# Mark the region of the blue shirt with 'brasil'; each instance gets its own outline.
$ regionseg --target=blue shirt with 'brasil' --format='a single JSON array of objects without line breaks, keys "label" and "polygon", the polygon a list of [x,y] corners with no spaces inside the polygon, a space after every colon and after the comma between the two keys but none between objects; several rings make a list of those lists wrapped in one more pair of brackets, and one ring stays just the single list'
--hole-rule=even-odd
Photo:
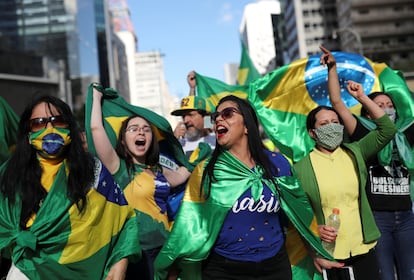
[{"label": "blue shirt with 'brasil'", "polygon": [[[284,243],[284,235],[281,223],[281,216],[283,213],[280,209],[279,202],[276,197],[267,186],[264,186],[263,191],[259,200],[255,203],[251,193],[251,189],[248,189],[235,203],[229,212],[224,222],[221,230],[214,247],[214,251],[221,256],[234,260],[241,261],[259,262],[272,257],[277,254]],[[272,164],[277,167],[278,173],[274,176],[290,176],[291,172],[290,165],[284,156],[278,153],[265,151]]]}]

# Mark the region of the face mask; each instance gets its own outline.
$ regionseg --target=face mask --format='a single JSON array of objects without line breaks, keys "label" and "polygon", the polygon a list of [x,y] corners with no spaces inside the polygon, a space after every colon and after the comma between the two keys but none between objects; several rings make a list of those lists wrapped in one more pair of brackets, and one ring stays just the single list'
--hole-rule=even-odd
[{"label": "face mask", "polygon": [[50,128],[45,128],[35,132],[29,134],[29,139],[31,144],[39,153],[42,157],[50,159],[59,158],[64,150],[64,148],[70,144],[71,142],[70,134],[70,130],[65,128],[61,128],[49,127]]},{"label": "face mask", "polygon": [[393,123],[394,122],[395,122],[396,117],[396,113],[395,109],[391,108],[385,108],[384,110],[385,114],[387,114]]},{"label": "face mask", "polygon": [[342,143],[343,139],[343,132],[344,126],[340,124],[336,123],[330,123],[313,130],[317,137],[315,140],[317,144],[326,149],[330,150],[330,151],[334,150]]}]

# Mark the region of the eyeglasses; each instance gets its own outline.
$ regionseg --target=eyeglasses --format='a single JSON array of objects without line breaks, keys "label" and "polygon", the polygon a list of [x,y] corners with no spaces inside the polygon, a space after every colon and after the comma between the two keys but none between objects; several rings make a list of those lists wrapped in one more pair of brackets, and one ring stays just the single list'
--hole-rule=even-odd
[{"label": "eyeglasses", "polygon": [[215,112],[211,114],[211,123],[214,124],[216,123],[216,120],[220,115],[224,121],[225,120],[231,118],[235,112],[236,113],[241,114],[239,110],[233,107],[228,107],[219,112]]},{"label": "eyeglasses", "polygon": [[144,134],[148,134],[152,132],[152,131],[150,126],[146,126],[140,127],[137,125],[132,125],[126,128],[126,132],[130,133],[134,133],[142,131]]},{"label": "eyeglasses", "polygon": [[53,127],[63,128],[67,128],[69,125],[65,119],[61,116],[59,115],[57,116],[34,118],[30,120],[30,127],[32,131],[38,131],[44,128],[46,128],[48,123],[50,122]]}]

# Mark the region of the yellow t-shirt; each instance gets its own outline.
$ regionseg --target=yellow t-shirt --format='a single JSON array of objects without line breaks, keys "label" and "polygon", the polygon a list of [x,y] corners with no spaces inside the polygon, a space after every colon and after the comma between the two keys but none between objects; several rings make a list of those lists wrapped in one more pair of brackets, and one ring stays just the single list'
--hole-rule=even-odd
[{"label": "yellow t-shirt", "polygon": [[331,213],[333,208],[339,208],[341,224],[338,233],[334,254],[334,259],[346,259],[350,257],[366,253],[375,246],[376,242],[368,244],[363,244],[363,237],[359,205],[359,185],[356,167],[351,158],[343,149],[339,147],[330,155],[323,153],[316,149],[309,155],[312,163],[319,188],[322,209],[326,220]]}]

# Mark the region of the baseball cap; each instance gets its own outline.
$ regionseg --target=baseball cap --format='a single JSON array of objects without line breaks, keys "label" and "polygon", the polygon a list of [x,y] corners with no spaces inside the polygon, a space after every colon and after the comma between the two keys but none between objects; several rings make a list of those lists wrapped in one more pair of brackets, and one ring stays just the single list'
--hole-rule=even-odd
[{"label": "baseball cap", "polygon": [[187,96],[183,98],[182,99],[180,108],[175,110],[171,112],[171,115],[180,116],[184,114],[189,111],[198,110],[204,111],[207,115],[210,111],[209,107],[207,104],[206,100],[203,98],[195,96]]}]

